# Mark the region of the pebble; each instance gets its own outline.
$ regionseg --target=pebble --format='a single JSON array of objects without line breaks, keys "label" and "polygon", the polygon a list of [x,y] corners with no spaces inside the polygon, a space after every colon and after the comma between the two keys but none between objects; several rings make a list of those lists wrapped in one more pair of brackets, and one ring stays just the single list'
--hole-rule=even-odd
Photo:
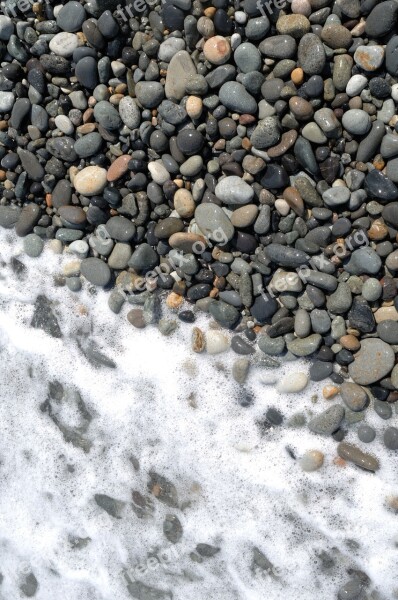
[{"label": "pebble", "polygon": [[77,173],[74,178],[73,183],[77,193],[82,194],[85,196],[93,196],[101,193],[105,188],[107,181],[107,171],[103,168],[96,166],[88,166]]},{"label": "pebble", "polygon": [[257,111],[257,102],[246,90],[243,85],[237,82],[229,81],[222,85],[219,91],[219,98],[223,105],[230,110],[243,114],[255,114]]},{"label": "pebble", "polygon": [[358,428],[357,433],[359,440],[363,442],[364,443],[370,443],[375,440],[376,435],[376,431],[370,426],[365,424],[361,424]]},{"label": "pebble", "polygon": [[324,460],[324,454],[318,450],[309,450],[304,453],[300,460],[300,466],[304,472],[313,472],[319,470],[323,466]]},{"label": "pebble", "polygon": [[357,47],[354,54],[354,60],[357,65],[363,69],[368,72],[372,72],[378,69],[382,64],[384,59],[385,51],[383,47],[374,45],[370,46],[364,46],[362,45]]},{"label": "pebble", "polygon": [[354,382],[363,385],[368,385],[377,382],[390,373],[394,365],[395,354],[392,348],[388,344],[381,340],[377,339],[364,339],[361,343],[361,350],[356,354],[355,359],[348,367],[350,376]]},{"label": "pebble", "polygon": [[350,133],[354,135],[365,135],[369,130],[371,126],[370,116],[364,110],[356,109],[352,109],[345,112],[342,119],[342,123],[345,129]]},{"label": "pebble", "polygon": [[195,211],[195,219],[198,226],[202,233],[208,238],[214,241],[220,241],[220,232],[226,241],[230,241],[234,235],[235,229],[224,210],[215,204],[207,203],[198,206]]},{"label": "pebble", "polygon": [[103,287],[109,284],[112,274],[110,269],[106,263],[99,259],[94,257],[90,257],[85,259],[81,261],[81,273],[88,281],[94,285]]},{"label": "pebble", "polygon": [[306,75],[312,75],[321,74],[324,68],[326,61],[326,54],[323,45],[318,36],[313,33],[306,33],[300,40],[298,48],[298,62]]},{"label": "pebble", "polygon": [[398,429],[395,427],[389,427],[384,431],[383,438],[384,444],[388,449],[393,450],[398,450]]},{"label": "pebble", "polygon": [[24,252],[29,256],[33,258],[40,256],[44,248],[44,242],[39,236],[34,233],[30,233],[24,238],[23,242]]},{"label": "pebble", "polygon": [[215,189],[215,195],[223,202],[227,204],[233,204],[237,205],[249,203],[252,199],[254,194],[253,189],[244,180],[237,176],[229,176],[221,180],[217,185]]},{"label": "pebble", "polygon": [[340,405],[337,404],[332,406],[316,416],[311,419],[308,424],[309,429],[313,432],[323,435],[330,435],[336,431],[339,427],[343,420],[345,413],[344,408]]},{"label": "pebble", "polygon": [[296,393],[300,392],[306,388],[309,382],[309,378],[307,374],[302,372],[296,372],[296,373],[285,375],[282,379],[277,382],[276,388],[279,393]]},{"label": "pebble", "polygon": [[341,384],[340,392],[341,396],[346,406],[351,410],[356,412],[364,409],[368,401],[368,397],[364,389],[360,386],[354,383],[345,382]]},{"label": "pebble", "polygon": [[245,358],[240,358],[235,360],[232,366],[232,375],[235,381],[240,384],[244,384],[247,379],[250,368],[250,361]]},{"label": "pebble", "polygon": [[337,451],[339,456],[343,459],[347,461],[351,462],[365,470],[369,471],[374,472],[378,470],[380,465],[378,459],[371,455],[363,452],[356,446],[352,444],[345,442],[340,442],[337,447]]},{"label": "pebble", "polygon": [[223,64],[227,62],[231,54],[231,49],[230,45],[228,41],[225,37],[218,35],[210,38],[205,42],[203,49],[204,54],[206,59],[211,63],[217,65]]}]

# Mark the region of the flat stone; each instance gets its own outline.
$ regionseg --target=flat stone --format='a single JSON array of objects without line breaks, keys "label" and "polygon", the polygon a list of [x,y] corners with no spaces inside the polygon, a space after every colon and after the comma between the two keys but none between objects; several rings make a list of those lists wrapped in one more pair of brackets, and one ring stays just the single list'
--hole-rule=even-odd
[{"label": "flat stone", "polygon": [[257,102],[246,90],[243,85],[235,81],[228,81],[222,85],[219,91],[219,96],[221,103],[228,109],[243,114],[255,114],[257,111]]},{"label": "flat stone", "polygon": [[385,55],[385,51],[383,47],[374,45],[370,46],[358,46],[354,54],[354,60],[357,65],[363,69],[368,72],[372,72],[378,69],[382,65]]},{"label": "flat stone", "polygon": [[322,336],[319,334],[313,334],[305,338],[298,338],[291,341],[287,342],[287,347],[289,351],[296,356],[304,357],[313,354],[320,346],[322,342]]},{"label": "flat stone", "polygon": [[241,178],[237,176],[228,176],[223,179],[216,185],[215,194],[221,201],[227,204],[246,204],[250,202],[254,195],[253,188]]},{"label": "flat stone", "polygon": [[307,374],[302,372],[297,372],[295,373],[290,373],[286,375],[277,383],[276,388],[279,393],[296,393],[300,392],[306,388],[309,382],[309,378]]},{"label": "flat stone", "polygon": [[223,237],[227,241],[231,240],[235,232],[234,227],[223,209],[215,204],[210,203],[206,203],[198,206],[195,211],[195,219],[198,226],[202,233],[208,238],[214,241],[220,242]]},{"label": "flat stone", "polygon": [[306,33],[300,40],[298,48],[298,61],[300,66],[307,75],[321,74],[324,68],[326,60],[326,56],[323,44],[322,43],[318,36],[312,33]]},{"label": "flat stone", "polygon": [[393,349],[387,344],[381,340],[370,338],[368,339],[363,339],[361,343],[361,348],[355,356],[355,360],[348,367],[350,376],[354,382],[363,385],[368,385],[378,381],[389,374],[394,365],[395,355]]},{"label": "flat stone", "polygon": [[197,75],[196,68],[188,52],[181,50],[172,57],[167,70],[166,80],[164,89],[166,98],[170,99],[181,100],[185,94],[187,83],[188,85],[189,80]]},{"label": "flat stone", "polygon": [[337,404],[332,406],[316,416],[311,419],[308,425],[309,429],[313,432],[323,435],[330,435],[336,431],[340,426],[344,418],[345,412],[343,406]]}]

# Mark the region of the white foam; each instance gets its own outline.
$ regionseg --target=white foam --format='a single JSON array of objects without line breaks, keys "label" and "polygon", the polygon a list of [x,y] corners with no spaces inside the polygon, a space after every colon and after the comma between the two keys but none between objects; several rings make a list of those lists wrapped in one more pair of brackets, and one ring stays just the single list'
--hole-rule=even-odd
[{"label": "white foam", "polygon": [[[4,577],[0,590],[0,598],[21,598],[18,588],[27,572],[33,571],[39,583],[37,600],[108,600],[129,598],[123,570],[134,576],[134,566],[144,565],[141,581],[153,587],[171,591],[174,600],[232,599],[335,599],[339,586],[349,579],[347,568],[363,569],[371,579],[373,587],[388,599],[395,597],[397,553],[397,516],[385,508],[385,497],[398,494],[396,456],[386,451],[380,438],[366,448],[378,456],[382,466],[378,474],[365,473],[350,465],[343,468],[334,464],[336,441],[311,434],[307,428],[276,427],[262,434],[259,424],[269,406],[279,407],[286,421],[295,413],[319,412],[338,400],[325,401],[319,393],[323,384],[313,384],[300,394],[278,395],[273,386],[261,384],[270,371],[252,368],[247,385],[256,397],[253,405],[244,409],[236,402],[241,389],[231,379],[232,351],[216,356],[195,355],[190,348],[190,325],[182,325],[171,338],[164,338],[154,327],[136,331],[126,320],[127,305],[119,317],[108,311],[106,291],[91,295],[86,287],[79,295],[54,285],[52,275],[61,272],[66,257],[55,256],[47,249],[39,259],[20,257],[28,268],[28,277],[19,280],[8,265],[2,269],[0,284],[0,424],[0,512],[1,516],[0,571]],[[51,417],[40,409],[48,396],[48,383],[55,380],[79,392],[93,419],[84,435],[93,443],[88,453],[66,441]],[[133,489],[147,496],[148,471],[155,471],[175,483],[181,509],[168,507],[153,497],[154,514],[140,520],[131,507]],[[176,514],[184,527],[176,558],[155,570],[146,568],[148,553],[166,551],[170,545],[162,530],[165,514]],[[57,340],[29,326],[37,293],[44,293],[53,303],[64,337]],[[117,369],[95,369],[83,356],[75,340],[80,329],[93,332],[92,337],[117,364]],[[53,402],[53,413],[66,427],[83,423],[73,392],[67,404]],[[286,446],[299,458],[309,448],[325,452],[325,464],[319,472],[303,473]],[[94,494],[106,494],[125,503],[120,520],[111,517],[94,502]],[[9,232],[0,231],[0,255],[6,266],[23,243]],[[260,549],[276,569],[270,575],[259,570],[255,578],[251,570],[253,545]],[[219,554],[198,564],[189,557],[199,542],[221,547]],[[379,429],[397,424],[397,416],[385,423],[369,409],[365,420]],[[336,566],[322,570],[320,552],[328,552]],[[71,547],[70,536],[91,539],[82,549]],[[283,373],[308,369],[304,362],[284,365]],[[358,443],[354,425],[347,435],[347,441]],[[312,405],[311,396],[318,391],[319,401]],[[201,316],[198,323],[205,328],[207,319]],[[139,471],[134,468],[132,456],[139,461]]]}]

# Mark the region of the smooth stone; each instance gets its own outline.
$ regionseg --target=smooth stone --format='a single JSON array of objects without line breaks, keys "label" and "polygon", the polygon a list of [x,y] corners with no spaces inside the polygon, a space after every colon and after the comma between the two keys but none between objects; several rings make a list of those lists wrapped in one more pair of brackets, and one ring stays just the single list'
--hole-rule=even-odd
[{"label": "smooth stone", "polygon": [[206,343],[206,349],[207,353],[213,355],[218,354],[224,352],[228,350],[230,346],[230,341],[228,337],[224,332],[208,330],[205,335]]},{"label": "smooth stone", "polygon": [[73,181],[73,184],[77,192],[85,196],[93,196],[102,193],[107,183],[107,170],[97,166],[87,166],[76,174]]},{"label": "smooth stone", "polygon": [[368,37],[373,38],[383,37],[395,28],[397,20],[398,8],[397,3],[391,0],[387,0],[376,5],[367,17],[366,22],[365,30]]},{"label": "smooth stone", "polygon": [[340,394],[344,402],[349,409],[353,411],[362,411],[366,406],[368,399],[368,397],[364,389],[357,384],[348,382],[344,382],[340,387]]},{"label": "smooth stone", "polygon": [[390,39],[387,44],[386,49],[386,58],[385,65],[386,63],[386,68],[389,74],[394,77],[397,77],[398,73],[398,35],[393,35]]},{"label": "smooth stone", "polygon": [[373,249],[369,247],[364,247],[356,250],[352,253],[347,263],[345,263],[344,267],[347,272],[354,275],[360,275],[365,274],[374,275],[378,273],[382,265],[381,259]]},{"label": "smooth stone", "polygon": [[391,418],[392,414],[392,410],[391,405],[387,402],[382,401],[377,399],[374,399],[373,406],[374,410],[378,416],[384,420],[388,420]]},{"label": "smooth stone", "polygon": [[348,367],[349,373],[354,382],[364,386],[378,381],[389,374],[394,365],[395,355],[393,349],[387,344],[381,340],[369,338],[370,339],[363,339],[361,343],[361,348],[355,356],[355,360]]},{"label": "smooth stone", "polygon": [[380,339],[387,343],[392,344],[398,344],[398,322],[393,320],[388,320],[388,319],[381,322],[377,325],[377,333]]},{"label": "smooth stone", "polygon": [[202,233],[208,238],[219,243],[221,239],[219,234],[222,234],[226,241],[230,241],[235,233],[234,227],[223,209],[215,204],[205,203],[198,206],[195,211],[195,220]]},{"label": "smooth stone", "polygon": [[373,428],[368,425],[364,424],[361,424],[358,428],[357,433],[359,440],[363,442],[364,443],[370,443],[374,440],[376,436],[376,432]]},{"label": "smooth stone", "polygon": [[79,41],[77,36],[73,33],[64,32],[60,32],[53,37],[50,41],[49,46],[50,50],[56,55],[66,57],[72,56],[73,52],[78,46]]},{"label": "smooth stone", "polygon": [[254,192],[250,185],[238,176],[228,176],[223,179],[216,185],[215,194],[221,201],[227,204],[246,204],[250,202],[253,197]]},{"label": "smooth stone", "polygon": [[321,32],[321,38],[324,43],[330,48],[334,49],[345,48],[349,48],[351,44],[352,40],[352,35],[350,31],[345,27],[339,24],[335,23],[326,23]]},{"label": "smooth stone", "polygon": [[121,270],[126,268],[129,262],[132,253],[131,248],[129,244],[121,243],[116,243],[108,259],[108,266],[113,269],[117,270]]},{"label": "smooth stone", "polygon": [[227,109],[244,114],[255,114],[257,111],[257,102],[246,90],[242,84],[232,81],[228,81],[222,85],[219,91],[219,97],[221,102]]},{"label": "smooth stone", "polygon": [[21,212],[20,208],[14,205],[6,206],[0,204],[0,226],[9,229],[13,228],[16,223],[20,217]]},{"label": "smooth stone", "polygon": [[304,252],[300,250],[279,244],[272,243],[264,248],[265,253],[269,260],[280,266],[296,268],[308,264],[309,259],[310,257]]},{"label": "smooth stone", "polygon": [[117,129],[122,125],[122,121],[117,110],[110,102],[106,101],[100,101],[95,105],[94,110],[94,117],[96,121],[106,129],[111,131]]},{"label": "smooth stone", "polygon": [[250,361],[245,358],[240,358],[235,360],[232,366],[232,375],[234,379],[237,383],[242,384],[246,381],[249,372],[250,366]]},{"label": "smooth stone", "polygon": [[10,112],[13,106],[15,101],[15,97],[12,91],[0,91],[0,111],[1,113],[5,113]]},{"label": "smooth stone", "polygon": [[44,242],[39,236],[34,233],[30,233],[24,238],[23,242],[24,252],[29,256],[33,258],[39,257],[44,248]]},{"label": "smooth stone", "polygon": [[327,189],[322,195],[323,200],[326,205],[333,208],[340,205],[345,204],[349,201],[351,193],[349,189],[345,187],[341,186],[338,186]]},{"label": "smooth stone", "polygon": [[135,89],[136,97],[139,103],[145,108],[151,109],[157,107],[161,103],[164,98],[165,93],[163,87],[160,82],[152,81],[141,81],[136,84]]},{"label": "smooth stone", "polygon": [[46,145],[46,149],[56,158],[63,161],[69,162],[73,162],[77,159],[77,155],[74,149],[75,140],[72,137],[64,136],[48,140]]},{"label": "smooth stone", "polygon": [[305,452],[299,461],[301,468],[304,472],[313,472],[320,469],[324,462],[324,454],[317,450],[310,450]]},{"label": "smooth stone", "polygon": [[258,207],[254,204],[250,204],[237,209],[233,211],[231,218],[231,222],[234,227],[241,228],[245,228],[251,226],[255,221],[259,211]]},{"label": "smooth stone", "polygon": [[99,152],[103,144],[103,139],[98,132],[95,131],[87,134],[76,140],[74,147],[74,151],[75,151],[79,158],[87,158],[96,154]]},{"label": "smooth stone", "polygon": [[5,15],[0,15],[0,40],[4,41],[8,41],[10,38],[14,33],[14,24],[9,16]]},{"label": "smooth stone", "polygon": [[190,79],[196,76],[197,72],[194,64],[189,53],[184,50],[181,50],[173,55],[168,66],[164,91],[166,98],[171,99],[180,100],[184,97],[187,85]]},{"label": "smooth stone", "polygon": [[105,226],[108,233],[111,238],[117,241],[122,242],[129,242],[134,236],[136,231],[136,227],[130,220],[125,217],[121,216],[110,217]]},{"label": "smooth stone", "polygon": [[356,48],[354,55],[354,60],[356,64],[364,70],[368,72],[372,72],[378,69],[382,64],[384,60],[385,52],[384,48],[381,46],[367,46],[361,45]]},{"label": "smooth stone", "polygon": [[347,83],[346,88],[346,92],[348,96],[353,97],[360,95],[362,91],[368,84],[368,79],[364,75],[360,74],[356,74],[351,77]]},{"label": "smooth stone", "polygon": [[242,355],[248,355],[252,354],[256,351],[255,350],[252,345],[249,344],[243,337],[239,336],[233,336],[231,340],[231,349],[236,353]]},{"label": "smooth stone", "polygon": [[302,372],[298,372],[294,373],[290,373],[286,375],[278,382],[276,386],[276,390],[280,393],[296,393],[300,392],[306,388],[309,382],[309,378],[307,374]]},{"label": "smooth stone", "polygon": [[344,282],[338,284],[336,290],[332,294],[328,295],[327,302],[327,308],[330,313],[335,314],[343,314],[347,312],[351,306],[352,302],[352,297],[351,290],[348,284]]},{"label": "smooth stone", "polygon": [[381,142],[385,133],[385,127],[384,123],[380,120],[374,121],[371,129],[367,136],[361,141],[358,147],[356,158],[358,161],[367,163],[376,153],[379,148]]},{"label": "smooth stone", "polygon": [[261,335],[258,339],[258,346],[261,351],[268,355],[272,356],[276,356],[281,355],[285,348],[285,342],[282,336],[271,338],[267,335]]},{"label": "smooth stone", "polygon": [[[368,302],[373,302],[379,299],[382,293],[382,286],[378,280],[374,278],[368,278],[364,283],[362,287],[362,295]],[[398,344],[398,339],[397,342]]]},{"label": "smooth stone", "polygon": [[31,232],[39,220],[41,215],[41,211],[39,206],[35,204],[32,203],[28,204],[24,204],[22,209],[19,215],[18,220],[15,227],[15,232],[18,236],[22,237],[26,235]]},{"label": "smooth stone", "polygon": [[380,152],[384,158],[388,159],[393,157],[398,154],[398,136],[391,133],[387,133],[383,138],[380,148]]},{"label": "smooth stone", "polygon": [[306,75],[312,75],[321,74],[324,68],[326,61],[326,56],[323,44],[322,43],[318,36],[313,33],[306,33],[300,40],[298,48],[298,62]]},{"label": "smooth stone", "polygon": [[364,187],[370,197],[384,202],[396,200],[398,197],[398,187],[382,173],[376,169],[374,169],[366,176]]},{"label": "smooth stone", "polygon": [[315,144],[323,144],[327,142],[327,138],[326,137],[318,125],[314,122],[310,122],[305,125],[302,130],[302,134],[304,138]]},{"label": "smooth stone", "polygon": [[357,109],[351,109],[344,113],[342,120],[342,123],[345,129],[350,133],[354,135],[365,135],[369,130],[371,126],[370,116],[363,110]]},{"label": "smooth stone", "polygon": [[398,183],[398,157],[388,161],[386,170],[386,174],[389,179],[395,183]]},{"label": "smooth stone", "polygon": [[297,45],[295,39],[289,35],[277,35],[268,37],[259,44],[259,51],[267,56],[267,57],[275,59],[289,59],[295,56],[297,49]]},{"label": "smooth stone", "polygon": [[287,343],[287,347],[289,351],[296,356],[304,357],[313,354],[320,346],[322,342],[322,338],[320,334],[313,334],[305,338],[300,338],[292,340]]},{"label": "smooth stone", "polygon": [[33,153],[18,147],[17,151],[23,168],[27,173],[30,179],[33,181],[39,182],[42,181],[45,175],[45,171],[37,158]]},{"label": "smooth stone", "polygon": [[383,435],[383,440],[384,444],[388,449],[393,450],[398,450],[398,429],[395,427],[388,427],[385,431]]},{"label": "smooth stone", "polygon": [[106,286],[110,282],[111,278],[111,271],[107,264],[98,258],[90,257],[82,260],[81,265],[81,273],[88,281],[94,285],[99,286]]},{"label": "smooth stone", "polygon": [[233,328],[238,322],[240,318],[240,314],[237,309],[230,305],[221,301],[212,303],[209,307],[209,311],[213,318],[221,325],[227,328]]},{"label": "smooth stone", "polygon": [[236,64],[242,73],[248,73],[254,71],[260,71],[262,62],[261,54],[260,53],[256,46],[248,42],[240,44],[234,53],[234,60]]},{"label": "smooth stone", "polygon": [[331,435],[338,429],[344,418],[345,412],[343,406],[337,404],[332,406],[316,416],[312,418],[308,424],[309,429],[313,432],[323,435]]},{"label": "smooth stone", "polygon": [[99,79],[98,74],[97,61],[93,57],[89,56],[84,56],[76,65],[75,70],[75,74],[79,82],[82,86],[90,89],[94,89],[98,84]]},{"label": "smooth stone", "polygon": [[317,360],[311,365],[309,373],[311,381],[315,381],[316,382],[321,381],[328,377],[332,374],[333,370],[333,364],[330,362]]},{"label": "smooth stone", "polygon": [[379,468],[379,461],[373,456],[369,454],[362,452],[357,446],[343,441],[338,444],[337,449],[338,455],[345,460],[351,462],[365,470],[373,472],[377,471]]},{"label": "smooth stone", "polygon": [[83,6],[78,2],[76,0],[72,0],[63,5],[61,9],[58,13],[56,19],[57,24],[60,29],[67,32],[75,32],[80,31],[84,21],[87,17],[86,13]]}]

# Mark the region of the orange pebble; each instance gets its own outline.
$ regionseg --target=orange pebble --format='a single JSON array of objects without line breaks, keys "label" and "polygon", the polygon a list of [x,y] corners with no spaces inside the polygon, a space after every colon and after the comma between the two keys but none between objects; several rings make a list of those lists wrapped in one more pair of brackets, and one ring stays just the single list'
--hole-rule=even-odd
[{"label": "orange pebble", "polygon": [[326,385],[323,389],[323,395],[325,399],[331,399],[334,397],[339,393],[340,389],[338,386]]},{"label": "orange pebble", "polygon": [[183,297],[179,295],[174,292],[172,292],[167,296],[166,300],[166,304],[169,308],[174,309],[178,308],[183,302]]},{"label": "orange pebble", "polygon": [[291,78],[294,84],[297,85],[301,85],[303,82],[304,78],[304,74],[303,70],[299,67],[293,70],[291,74]]}]

